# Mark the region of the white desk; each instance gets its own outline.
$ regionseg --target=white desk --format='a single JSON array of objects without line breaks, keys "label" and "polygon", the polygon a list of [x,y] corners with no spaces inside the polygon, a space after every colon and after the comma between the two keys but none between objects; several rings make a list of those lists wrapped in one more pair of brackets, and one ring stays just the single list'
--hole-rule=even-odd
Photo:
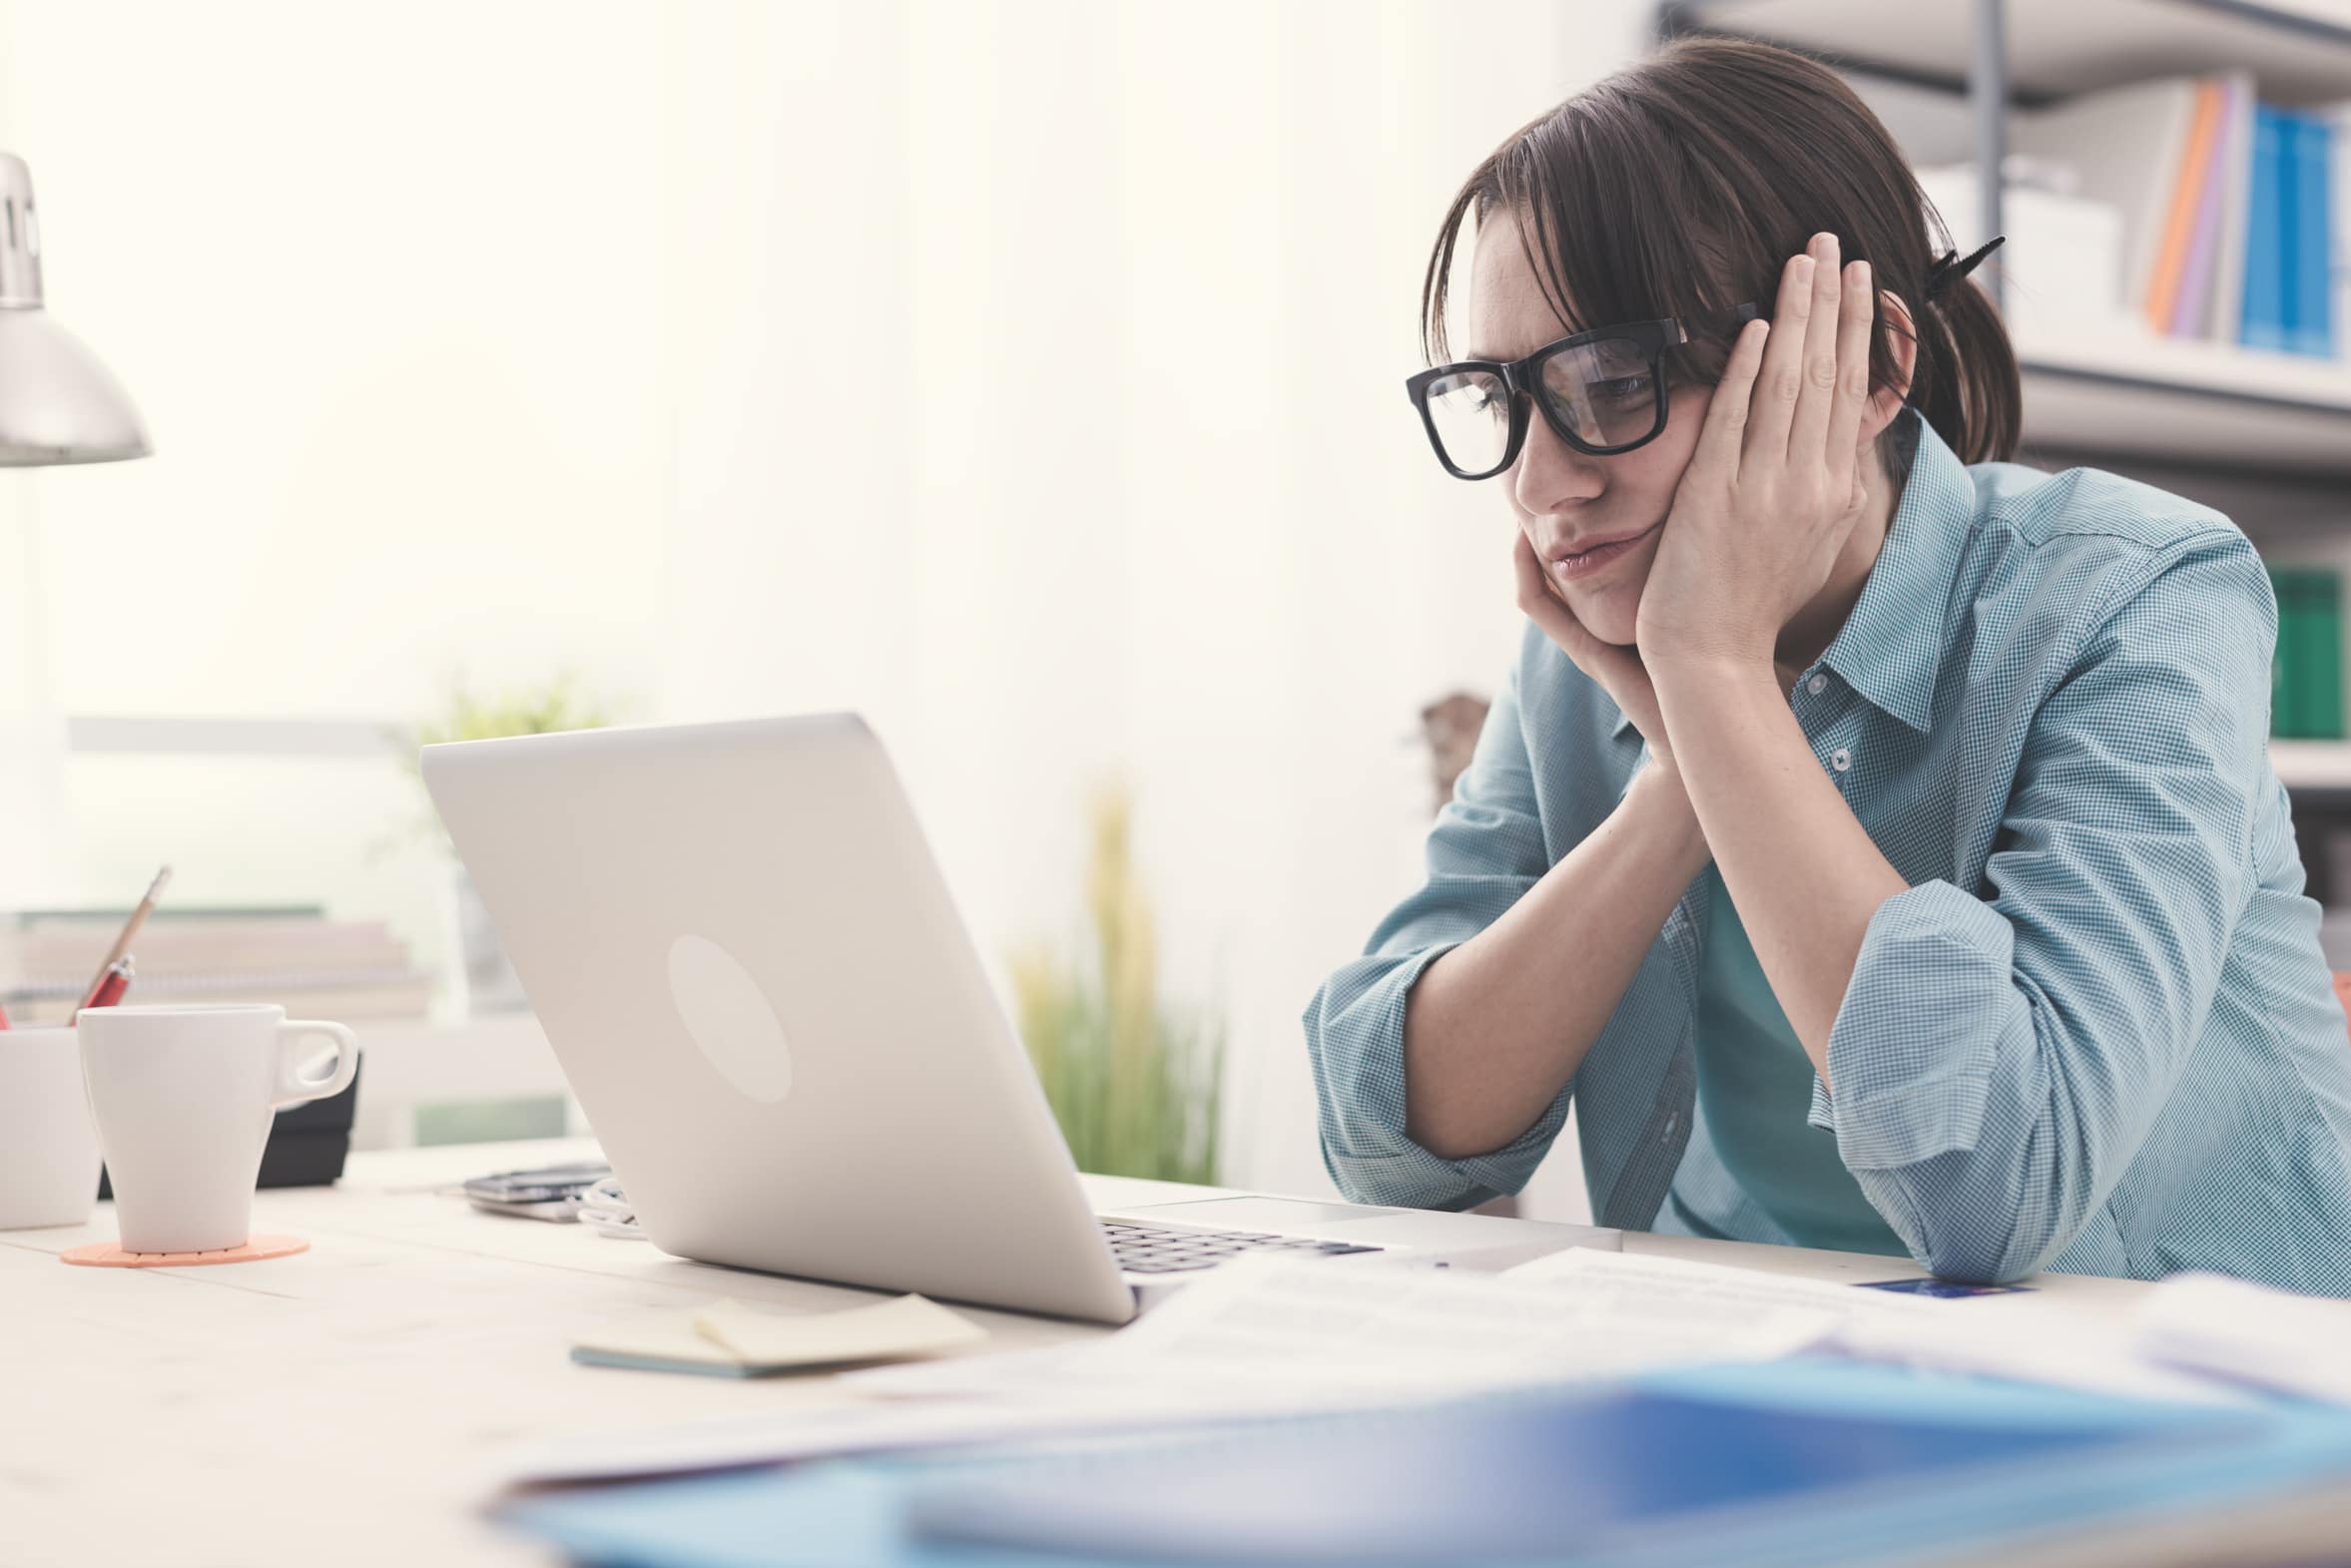
[{"label": "white desk", "polygon": [[[0,1233],[0,1564],[269,1568],[278,1564],[517,1565],[553,1560],[480,1520],[486,1457],[511,1438],[705,1419],[842,1399],[827,1378],[732,1380],[582,1367],[567,1359],[571,1335],[585,1324],[724,1296],[802,1309],[850,1304],[866,1293],[692,1264],[578,1228],[481,1215],[437,1191],[469,1175],[590,1155],[592,1145],[575,1140],[356,1154],[341,1186],[259,1194],[255,1229],[305,1236],[310,1253],[268,1263],[179,1270],[106,1270],[63,1267],[55,1254],[115,1234],[109,1205],[88,1228]],[[1632,1235],[1626,1251],[1720,1260],[1825,1279],[1891,1278],[1917,1272],[1887,1259]],[[987,1351],[1041,1344],[1104,1330],[1004,1313],[975,1312],[994,1331]],[[2099,1310],[2143,1288],[2122,1282],[2048,1276],[2039,1299],[2060,1293]],[[1164,1186],[1093,1178],[1106,1202],[1139,1202]]]}]

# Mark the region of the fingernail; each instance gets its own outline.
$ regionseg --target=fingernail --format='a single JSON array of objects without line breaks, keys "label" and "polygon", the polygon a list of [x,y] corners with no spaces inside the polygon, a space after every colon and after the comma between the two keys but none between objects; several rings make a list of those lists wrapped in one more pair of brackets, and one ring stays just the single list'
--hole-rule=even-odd
[{"label": "fingernail", "polygon": [[1814,277],[1815,261],[1813,256],[1807,255],[1796,259],[1796,280],[1800,286],[1809,286]]},{"label": "fingernail", "polygon": [[1822,232],[1813,237],[1810,249],[1817,255],[1824,259],[1834,257],[1838,251],[1839,243],[1835,234],[1831,232]]},{"label": "fingernail", "polygon": [[1868,286],[1870,273],[1869,264],[1866,261],[1856,261],[1847,269],[1849,282],[1856,288],[1864,288]]}]

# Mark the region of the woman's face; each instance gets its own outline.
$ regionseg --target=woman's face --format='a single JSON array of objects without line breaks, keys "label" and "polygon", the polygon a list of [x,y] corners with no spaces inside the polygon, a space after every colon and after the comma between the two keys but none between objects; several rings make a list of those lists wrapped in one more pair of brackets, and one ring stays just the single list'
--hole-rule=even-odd
[{"label": "woman's face", "polygon": [[[1664,431],[1647,444],[1615,457],[1590,457],[1564,444],[1537,411],[1529,411],[1527,435],[1515,464],[1496,478],[1553,589],[1587,630],[1604,642],[1627,647],[1635,642],[1636,613],[1658,538],[1711,401],[1711,386],[1673,389]],[[1569,332],[1542,293],[1526,258],[1516,217],[1497,213],[1479,228],[1474,250],[1465,358],[1512,361]]]}]

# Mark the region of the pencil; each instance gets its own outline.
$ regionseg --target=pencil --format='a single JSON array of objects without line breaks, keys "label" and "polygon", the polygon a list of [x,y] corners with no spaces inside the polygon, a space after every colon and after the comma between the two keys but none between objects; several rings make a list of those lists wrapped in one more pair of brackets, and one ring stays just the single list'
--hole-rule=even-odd
[{"label": "pencil", "polygon": [[142,925],[155,908],[159,897],[172,876],[172,867],[167,864],[162,867],[139,904],[135,907],[82,997],[77,1009],[94,1005],[94,999],[108,980],[112,967],[125,956]]},{"label": "pencil", "polygon": [[[109,966],[109,970],[98,986],[86,1007],[110,1007],[120,1005],[134,975],[132,960],[127,956]],[[78,1012],[75,1019],[68,1022],[78,1021]]]}]

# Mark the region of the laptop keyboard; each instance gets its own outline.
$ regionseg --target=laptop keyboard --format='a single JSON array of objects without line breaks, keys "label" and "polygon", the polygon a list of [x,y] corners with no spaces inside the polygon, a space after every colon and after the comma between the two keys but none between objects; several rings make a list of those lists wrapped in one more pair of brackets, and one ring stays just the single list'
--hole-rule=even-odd
[{"label": "laptop keyboard", "polygon": [[1267,1234],[1150,1225],[1120,1220],[1101,1220],[1101,1228],[1119,1264],[1125,1271],[1148,1274],[1171,1273],[1209,1268],[1246,1252],[1283,1252],[1311,1256],[1336,1256],[1384,1251],[1378,1247]]}]

